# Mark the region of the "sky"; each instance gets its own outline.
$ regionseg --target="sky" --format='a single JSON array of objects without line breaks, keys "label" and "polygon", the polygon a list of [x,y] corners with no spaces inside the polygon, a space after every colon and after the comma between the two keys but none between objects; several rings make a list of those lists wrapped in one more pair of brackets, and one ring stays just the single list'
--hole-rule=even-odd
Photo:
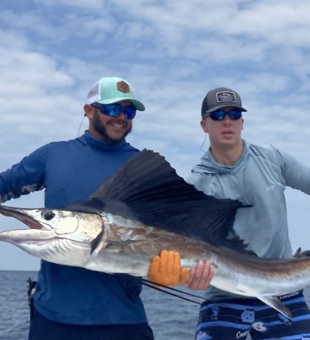
[{"label": "sky", "polygon": [[[306,0],[296,2],[285,0],[212,0],[193,0],[189,1],[163,0],[2,0],[0,12],[0,171],[6,170],[37,148],[52,141],[72,139],[82,134],[89,124],[83,118],[83,108],[88,90],[101,77],[117,76],[128,80],[135,89],[136,97],[146,105],[146,111],[138,113],[134,121],[133,132],[127,137],[130,143],[140,149],[146,148],[162,153],[181,177],[187,177],[191,169],[209,148],[208,138],[200,128],[200,110],[202,101],[207,92],[217,87],[228,87],[238,92],[245,108],[243,138],[257,145],[271,144],[293,155],[302,162],[310,166],[309,140],[310,66],[310,3]],[[287,189],[286,194],[290,232],[293,248],[310,249],[309,229],[310,225],[310,197],[296,190]],[[32,257],[14,246],[1,242],[0,247],[0,270],[38,270],[39,259]],[[43,191],[8,202],[4,205],[26,207],[43,207]],[[13,219],[0,216],[0,231],[27,227]]]}]

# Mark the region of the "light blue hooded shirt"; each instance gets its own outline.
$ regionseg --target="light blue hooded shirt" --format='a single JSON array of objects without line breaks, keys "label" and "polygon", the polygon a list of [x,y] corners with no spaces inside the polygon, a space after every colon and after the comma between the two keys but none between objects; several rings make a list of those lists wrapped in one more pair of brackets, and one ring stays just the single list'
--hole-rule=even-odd
[{"label": "light blue hooded shirt", "polygon": [[[206,194],[219,198],[227,198],[239,200],[253,207],[238,210],[234,225],[234,230],[247,245],[249,249],[254,251],[259,257],[268,258],[285,258],[293,256],[289,237],[286,204],[284,193],[286,186],[303,191],[310,196],[310,168],[300,162],[292,156],[272,146],[256,146],[243,141],[244,145],[242,156],[234,166],[227,166],[217,163],[209,150],[202,158],[200,163],[194,167],[187,181]],[[207,290],[207,298],[211,300],[222,298],[233,297],[210,286]]]}]

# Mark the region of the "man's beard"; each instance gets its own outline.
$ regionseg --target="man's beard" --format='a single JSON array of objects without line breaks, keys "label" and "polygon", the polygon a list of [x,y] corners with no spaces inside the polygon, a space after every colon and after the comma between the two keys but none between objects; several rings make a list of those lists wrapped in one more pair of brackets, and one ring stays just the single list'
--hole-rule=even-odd
[{"label": "man's beard", "polygon": [[104,124],[101,121],[98,116],[98,114],[95,114],[93,120],[93,126],[96,131],[103,137],[103,139],[111,143],[117,143],[119,142],[127,136],[132,130],[132,126],[131,126],[125,131],[123,136],[119,139],[114,139],[109,136],[106,130],[106,128]]}]

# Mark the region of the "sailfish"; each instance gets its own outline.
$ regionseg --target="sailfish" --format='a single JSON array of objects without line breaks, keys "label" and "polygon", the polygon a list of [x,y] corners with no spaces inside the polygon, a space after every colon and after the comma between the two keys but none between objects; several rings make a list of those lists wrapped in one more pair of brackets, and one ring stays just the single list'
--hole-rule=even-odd
[{"label": "sailfish", "polygon": [[136,276],[147,276],[152,258],[164,250],[176,251],[180,253],[182,267],[195,268],[199,260],[209,260],[216,269],[211,283],[214,287],[236,295],[257,298],[286,316],[292,318],[289,308],[283,305],[278,296],[302,289],[310,283],[310,263],[309,252],[298,252],[297,256],[287,259],[265,259],[257,257],[253,252],[246,250],[246,245],[234,232],[233,227],[237,209],[252,209],[238,200],[220,199],[206,195],[180,177],[162,155],[149,150],[144,150],[131,158],[110,177],[86,200],[58,209],[44,208],[30,209],[0,206],[0,214],[14,217],[26,224],[31,229],[5,231],[0,233],[0,241],[9,242],[32,255],[57,264],[82,267],[91,270],[109,273],[124,273]]}]

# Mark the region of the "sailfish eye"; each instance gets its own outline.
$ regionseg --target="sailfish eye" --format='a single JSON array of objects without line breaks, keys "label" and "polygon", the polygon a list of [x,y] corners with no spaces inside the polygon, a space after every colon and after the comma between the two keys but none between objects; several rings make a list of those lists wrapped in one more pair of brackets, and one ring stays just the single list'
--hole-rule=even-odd
[{"label": "sailfish eye", "polygon": [[48,221],[54,218],[55,217],[55,213],[51,211],[44,211],[42,214],[42,216],[44,219]]}]

